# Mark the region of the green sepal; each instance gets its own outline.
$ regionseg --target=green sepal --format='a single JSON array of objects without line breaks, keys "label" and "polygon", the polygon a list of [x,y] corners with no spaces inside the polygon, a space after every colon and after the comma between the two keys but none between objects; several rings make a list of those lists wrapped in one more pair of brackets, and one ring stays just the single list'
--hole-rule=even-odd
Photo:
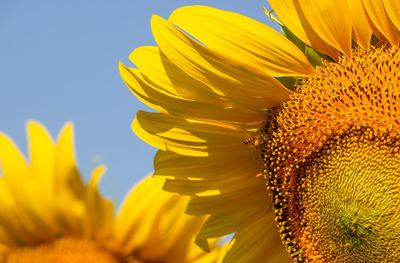
[{"label": "green sepal", "polygon": [[332,61],[329,56],[324,55],[318,52],[314,49],[311,47],[307,45],[302,41],[286,27],[280,19],[272,15],[273,11],[273,10],[269,11],[264,7],[263,6],[264,11],[270,19],[274,21],[280,25],[282,32],[283,35],[289,40],[293,43],[303,52],[310,63],[310,64],[315,68],[322,65],[322,58],[327,60]]},{"label": "green sepal", "polygon": [[248,129],[249,132],[253,132],[256,133],[260,132],[260,129],[258,128],[251,128],[253,129]]},{"label": "green sepal", "polygon": [[297,77],[291,76],[285,76],[281,77],[276,77],[277,80],[283,85],[287,88],[291,90],[293,90],[295,89],[295,85],[297,82]]},{"label": "green sepal", "polygon": [[379,40],[373,33],[370,40],[370,45],[375,46],[379,43]]},{"label": "green sepal", "polygon": [[322,65],[321,54],[314,49],[306,45],[305,44],[305,49],[304,53],[306,57],[312,66],[315,68]]},{"label": "green sepal", "polygon": [[325,57],[314,49],[307,45],[302,41],[294,34],[284,25],[281,25],[282,32],[285,37],[293,43],[303,52],[310,63],[314,68],[322,65],[322,61],[321,58],[325,58]]},{"label": "green sepal", "polygon": [[306,44],[302,41],[294,34],[284,25],[282,24],[281,26],[282,34],[289,40],[293,43],[304,53],[305,53],[305,50]]}]

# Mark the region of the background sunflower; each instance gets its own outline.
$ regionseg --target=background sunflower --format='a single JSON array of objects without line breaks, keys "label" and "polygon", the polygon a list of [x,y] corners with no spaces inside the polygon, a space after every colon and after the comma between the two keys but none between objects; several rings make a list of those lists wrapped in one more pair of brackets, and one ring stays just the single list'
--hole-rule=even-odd
[{"label": "background sunflower", "polygon": [[218,248],[208,255],[194,244],[194,237],[205,218],[183,215],[187,199],[161,190],[163,179],[146,178],[135,187],[127,196],[115,218],[112,203],[98,193],[98,183],[105,169],[102,165],[93,170],[90,181],[87,185],[83,183],[76,167],[73,146],[73,133],[71,124],[65,125],[55,144],[48,133],[39,123],[29,122],[27,126],[30,157],[30,162],[26,161],[12,141],[4,134],[0,133],[0,161],[3,171],[0,181],[0,204],[2,208],[0,214],[0,248],[1,262],[12,263],[58,262],[62,263],[83,262],[127,263],[154,262],[205,262],[217,262],[224,248]]}]

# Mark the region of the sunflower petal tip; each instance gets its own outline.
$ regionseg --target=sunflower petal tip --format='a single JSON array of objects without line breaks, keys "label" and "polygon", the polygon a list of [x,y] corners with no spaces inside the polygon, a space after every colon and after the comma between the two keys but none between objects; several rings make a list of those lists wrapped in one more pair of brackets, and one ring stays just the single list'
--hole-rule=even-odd
[{"label": "sunflower petal tip", "polygon": [[154,14],[153,14],[151,18],[151,25],[155,24],[153,23],[158,23],[164,20],[165,20],[165,19],[158,15]]},{"label": "sunflower petal tip", "polygon": [[99,183],[107,169],[107,166],[105,165],[98,165],[97,168],[96,166],[92,172],[91,180],[96,186]]},{"label": "sunflower petal tip", "polygon": [[61,131],[69,131],[73,132],[74,126],[74,125],[72,121],[69,121],[65,123],[62,128]]},{"label": "sunflower petal tip", "polygon": [[45,130],[47,132],[46,128],[38,121],[34,119],[28,119],[25,123],[26,130],[28,135],[30,135],[33,129],[38,129]]}]

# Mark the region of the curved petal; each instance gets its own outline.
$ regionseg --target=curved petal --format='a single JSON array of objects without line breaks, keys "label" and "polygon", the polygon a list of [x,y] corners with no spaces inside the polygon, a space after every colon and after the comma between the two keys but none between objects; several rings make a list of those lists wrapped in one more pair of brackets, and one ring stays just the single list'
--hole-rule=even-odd
[{"label": "curved petal", "polygon": [[176,192],[181,194],[190,195],[205,196],[217,194],[224,194],[237,191],[241,189],[249,188],[253,188],[260,184],[261,191],[264,191],[264,183],[260,175],[263,168],[262,164],[255,159],[256,154],[252,155],[247,155],[239,153],[234,156],[227,154],[224,156],[218,156],[218,158],[206,157],[199,157],[183,156],[169,152],[159,151],[155,158],[155,176],[162,176],[167,179],[163,189],[172,192]]},{"label": "curved petal", "polygon": [[285,250],[282,244],[277,230],[275,224],[274,218],[275,216],[271,209],[264,214],[264,215],[240,230],[235,236],[231,243],[223,262],[225,263],[242,262],[256,262],[275,263],[290,262],[289,255]]},{"label": "curved petal", "polygon": [[347,0],[298,0],[297,2],[311,26],[320,37],[327,43],[342,52],[343,54],[350,55],[351,51],[351,45],[352,23],[349,10],[347,3]]},{"label": "curved petal", "polygon": [[[46,129],[41,125],[37,122],[33,121],[28,121],[26,127],[27,125],[27,130],[29,149],[31,162],[31,166],[34,173],[35,180],[40,180],[39,184],[43,187],[41,192],[45,195],[47,200],[50,200],[54,190],[54,167],[55,151],[55,147],[50,135]],[[41,200],[44,197],[40,197]]]},{"label": "curved petal", "polygon": [[151,145],[164,151],[169,150],[183,155],[196,156],[224,155],[229,156],[233,156],[239,152],[248,152],[251,156],[251,149],[241,143],[246,137],[246,132],[237,127],[219,124],[182,119],[168,115],[157,113],[151,113],[139,111],[135,119],[132,124],[132,128],[136,135]]},{"label": "curved petal", "polygon": [[24,157],[21,153],[18,148],[6,134],[0,133],[0,162],[2,169],[3,176],[6,178],[11,177],[9,179],[19,177],[21,180],[22,175],[26,175],[29,169]]},{"label": "curved petal", "polygon": [[115,224],[115,237],[112,243],[122,247],[123,252],[128,255],[133,253],[144,261],[161,261],[171,263],[184,263],[191,245],[194,241],[194,235],[199,229],[204,219],[203,217],[195,217],[186,215],[183,213],[187,203],[188,197],[179,196],[162,191],[161,188],[164,181],[159,178],[146,178],[131,190],[126,199],[123,203]]},{"label": "curved petal", "polygon": [[207,253],[196,253],[201,255],[199,256],[195,254],[198,249],[197,245],[192,245],[191,248],[194,248],[194,257],[189,257],[189,262],[194,263],[221,263],[223,258],[226,253],[227,245],[226,245],[219,247],[214,248],[211,252]]},{"label": "curved petal", "polygon": [[[14,218],[10,223],[9,218],[4,217],[1,219],[4,224],[12,229],[15,227],[14,232],[20,232],[25,237],[23,242],[32,243],[45,240],[53,236],[55,228],[52,216],[48,212],[48,203],[44,202],[38,202],[42,196],[41,190],[38,185],[31,182],[36,179],[32,175],[31,170],[17,146],[5,135],[0,133],[0,161],[4,176],[4,183],[7,187],[10,195],[14,201],[16,206],[21,209],[15,209],[15,214],[20,220],[14,224]],[[17,230],[18,226],[24,230]],[[27,195],[31,198],[26,198]]]},{"label": "curved petal", "polygon": [[[141,74],[145,80],[162,93],[171,97],[181,98],[194,102],[200,102],[222,108],[246,108],[250,110],[259,110],[267,107],[276,106],[277,101],[274,97],[272,90],[281,88],[277,85],[276,80],[271,79],[271,87],[262,85],[268,85],[268,82],[252,83],[244,80],[240,80],[240,86],[233,83],[229,86],[225,86],[207,85],[189,76],[170,60],[156,47],[142,47],[134,50],[130,56],[133,63],[138,67]],[[287,90],[289,95],[293,92]]]},{"label": "curved petal", "polygon": [[4,177],[0,177],[0,200],[2,207],[0,211],[0,244],[8,246],[13,247],[19,244],[29,243],[33,243],[35,240],[31,237],[31,233],[24,226],[20,221],[14,219],[22,217],[18,210],[16,203],[8,185]]},{"label": "curved petal", "polygon": [[384,5],[384,7],[389,17],[393,23],[396,27],[399,32],[400,28],[400,1],[396,0],[382,0]]},{"label": "curved petal", "polygon": [[215,91],[224,94],[233,94],[229,97],[238,98],[238,93],[252,92],[252,90],[260,90],[264,89],[264,94],[269,93],[264,105],[271,105],[276,106],[280,103],[288,98],[291,92],[274,78],[267,74],[253,67],[249,67],[220,53],[215,52],[193,40],[169,22],[157,16],[153,16],[152,21],[152,26],[153,34],[163,54],[174,64],[191,77],[211,87],[214,87]]},{"label": "curved petal", "polygon": [[208,47],[222,53],[230,54],[233,58],[246,64],[260,69],[271,75],[310,75],[314,73],[314,69],[301,51],[281,34],[269,27],[255,20],[239,14],[210,7],[202,6],[187,6],[175,10],[171,15],[168,20],[186,31]]},{"label": "curved petal", "polygon": [[247,180],[252,182],[252,184],[237,186],[236,189],[228,193],[224,192],[213,196],[206,196],[194,197],[189,204],[187,212],[191,214],[199,214],[210,213],[211,215],[203,226],[198,235],[198,238],[205,239],[222,236],[236,232],[245,226],[254,221],[263,214],[263,212],[268,206],[267,192],[262,178],[249,178],[248,176]]},{"label": "curved petal", "polygon": [[382,1],[383,0],[363,0],[363,4],[366,11],[372,24],[372,30],[378,30],[378,32],[374,31],[374,34],[378,36],[378,37],[382,35],[386,38],[387,41],[393,45],[399,44],[400,40],[400,32],[393,23],[390,19]]},{"label": "curved petal", "polygon": [[370,42],[372,34],[372,30],[368,22],[367,16],[365,12],[362,4],[362,0],[354,0],[350,1],[347,1],[352,20],[352,27],[353,29],[352,34],[352,38],[361,46],[365,48],[370,44]]},{"label": "curved petal", "polygon": [[[164,180],[154,180],[146,179],[132,188],[130,192],[126,197],[121,206],[116,218],[114,226],[112,243],[110,245],[119,248],[120,252],[126,254],[130,253],[139,247],[144,246],[149,235],[150,235],[153,223],[153,219],[156,217],[157,213],[163,202],[159,202],[165,199],[165,195],[162,195],[163,198],[157,198],[161,191],[154,191],[154,189],[161,189]],[[147,209],[151,202],[152,209]]]},{"label": "curved petal", "polygon": [[85,202],[86,206],[87,215],[89,222],[89,226],[84,230],[88,231],[88,234],[94,234],[96,239],[100,244],[104,244],[111,232],[114,219],[113,209],[113,203],[106,199],[101,196],[98,190],[98,185],[100,180],[106,169],[106,166],[100,166],[93,170],[87,189]]},{"label": "curved petal", "polygon": [[[191,116],[191,118],[203,118],[241,122],[262,121],[265,117],[265,107],[271,106],[264,102],[269,100],[269,93],[265,94],[264,89],[233,92],[232,91],[228,94],[219,94],[209,87],[193,79],[171,63],[167,58],[161,56],[158,49],[146,48],[140,48],[134,51],[136,64],[139,66],[140,71],[133,68],[128,68],[120,63],[120,70],[122,78],[127,85],[136,96],[147,105],[158,111],[180,116]],[[152,63],[146,64],[142,63],[139,59],[145,57],[147,61]]]},{"label": "curved petal", "polygon": [[55,174],[56,186],[59,189],[64,186],[68,185],[68,188],[73,188],[71,189],[78,197],[79,193],[84,193],[84,186],[78,171],[75,158],[73,125],[71,123],[66,123],[59,133],[56,146]]},{"label": "curved petal", "polygon": [[278,0],[268,0],[269,3],[282,21],[293,33],[305,43],[320,52],[324,54],[328,55],[334,59],[337,60],[339,56],[338,50],[330,45],[325,41],[322,38],[315,30],[310,23],[306,17],[305,14],[300,5],[300,0],[290,0],[286,1]]},{"label": "curved petal", "polygon": [[224,213],[228,215],[232,216],[239,208],[248,206],[251,204],[264,204],[264,206],[268,206],[268,202],[266,201],[267,191],[263,181],[263,178],[259,178],[258,182],[250,187],[240,187],[234,191],[227,193],[218,194],[209,196],[194,196],[190,201],[188,207],[186,211],[188,214],[197,215]]},{"label": "curved petal", "polygon": [[[154,170],[155,168],[154,176],[162,176],[165,178],[179,180],[196,180],[200,181],[208,179],[217,180],[221,178],[246,175],[256,170],[261,171],[260,166],[261,165],[256,159],[256,153],[251,154],[247,151],[239,152],[233,157],[228,155],[223,156],[219,156],[216,158],[185,156],[168,151],[158,151],[154,159]],[[231,167],[233,163],[235,167]]]}]

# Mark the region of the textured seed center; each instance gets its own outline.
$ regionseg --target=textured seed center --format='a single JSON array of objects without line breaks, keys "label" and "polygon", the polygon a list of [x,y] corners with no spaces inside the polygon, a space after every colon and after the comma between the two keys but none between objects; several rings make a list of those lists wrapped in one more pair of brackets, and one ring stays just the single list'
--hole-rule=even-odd
[{"label": "textured seed center", "polygon": [[390,46],[355,49],[350,57],[343,57],[336,63],[326,63],[317,70],[317,74],[304,79],[297,87],[297,91],[281,108],[276,110],[273,120],[265,127],[262,137],[266,139],[262,144],[266,178],[273,196],[278,225],[282,239],[295,262],[400,262],[400,224],[400,156],[399,152],[400,140],[400,55],[399,48]]},{"label": "textured seed center", "polygon": [[345,137],[331,143],[330,148],[325,149],[317,156],[310,157],[300,169],[301,181],[297,190],[299,222],[294,223],[301,233],[298,238],[300,246],[314,245],[307,252],[310,258],[321,258],[328,262],[333,262],[339,259],[340,262],[396,262],[400,259],[398,253],[394,253],[400,245],[400,215],[397,211],[400,207],[400,153],[391,151],[391,146],[380,142],[379,138],[369,139],[370,134],[353,132],[352,137]]}]

